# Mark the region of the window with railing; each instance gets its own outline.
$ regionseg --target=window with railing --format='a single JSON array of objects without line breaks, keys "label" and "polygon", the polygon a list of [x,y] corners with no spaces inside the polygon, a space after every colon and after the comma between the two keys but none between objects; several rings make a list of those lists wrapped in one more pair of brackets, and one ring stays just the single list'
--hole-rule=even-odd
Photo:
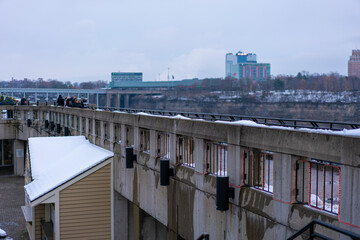
[{"label": "window with railing", "polygon": [[126,146],[134,146],[134,130],[132,126],[125,126],[126,132],[126,137],[125,142],[126,140]]},{"label": "window with railing", "polygon": [[165,159],[170,159],[170,135],[167,133],[162,132],[158,132],[157,135],[157,157]]},{"label": "window with railing", "polygon": [[95,120],[95,136],[100,137],[101,132],[100,125],[100,121]]},{"label": "window with railing", "polygon": [[227,176],[227,162],[228,164],[227,155],[227,144],[223,143],[216,143],[208,142],[204,145],[206,146],[205,167],[205,173],[209,173],[214,174],[220,176]]},{"label": "window with railing", "polygon": [[320,160],[311,159],[311,161],[303,160],[298,160],[296,164],[296,201],[307,204],[312,207],[332,213],[338,214],[340,201],[339,197],[340,187],[340,167],[333,163]]},{"label": "window with railing", "polygon": [[75,129],[74,128],[75,126],[75,122],[74,115],[71,115],[71,128]]},{"label": "window with railing", "polygon": [[258,154],[254,154],[253,161],[253,185],[254,187],[263,191],[273,193],[273,153],[269,152],[265,152]]},{"label": "window with railing", "polygon": [[115,142],[119,142],[121,145],[121,125],[115,124],[114,127],[114,138]]},{"label": "window with railing", "polygon": [[140,147],[140,151],[146,152],[150,152],[150,131],[146,129],[141,129],[140,127],[139,131]]},{"label": "window with railing", "polygon": [[82,129],[81,129],[83,133],[85,133],[86,125],[86,118],[82,117],[81,119],[82,125]]},{"label": "window with railing", "polygon": [[78,116],[76,116],[76,128],[79,132],[80,128],[80,117]]},{"label": "window with railing", "polygon": [[105,139],[109,139],[110,136],[109,131],[109,124],[106,122],[104,122],[104,135]]},{"label": "window with railing", "polygon": [[184,136],[177,136],[176,155],[177,163],[185,165],[189,167],[195,167],[194,158],[193,151],[194,153],[194,141],[192,137]]}]

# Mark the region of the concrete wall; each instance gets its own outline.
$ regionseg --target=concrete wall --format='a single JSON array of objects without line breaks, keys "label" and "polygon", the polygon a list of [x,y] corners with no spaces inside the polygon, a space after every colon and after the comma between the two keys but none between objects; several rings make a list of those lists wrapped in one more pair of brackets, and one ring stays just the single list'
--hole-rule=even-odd
[{"label": "concrete wall", "polygon": [[[118,239],[152,239],[155,235],[157,239],[195,239],[205,232],[209,233],[211,239],[285,239],[314,219],[319,219],[355,232],[359,233],[360,197],[357,193],[360,171],[360,137],[341,136],[330,132],[316,133],[290,129],[235,125],[231,124],[151,116],[139,114],[115,113],[82,109],[55,107],[14,107],[21,113],[30,109],[38,112],[38,116],[43,116],[42,112],[77,117],[85,120],[85,131],[75,123],[73,129],[70,122],[61,123],[62,126],[70,126],[71,135],[86,135],[90,141],[114,152],[115,221],[121,225],[116,231]],[[313,159],[324,160],[341,168],[340,215],[315,209],[296,201],[296,181],[302,180],[297,174],[296,162],[300,159],[306,161]],[[216,211],[216,174],[205,174],[206,158],[206,142],[223,143],[227,149],[227,168],[231,186],[235,187],[235,198],[230,200],[228,211]],[[170,164],[176,176],[170,178],[170,186],[160,186],[160,162],[156,155],[157,148],[156,141],[157,132],[164,132],[170,134]],[[262,153],[271,153],[273,157],[273,194],[254,188],[254,178],[258,170],[255,165]],[[194,138],[194,168],[176,164],[176,141],[178,134]],[[30,129],[25,126],[23,131],[10,130],[16,133],[16,139],[26,140],[30,136],[51,136],[57,134],[44,129],[43,121],[40,117]],[[137,160],[131,169],[125,168],[126,127],[131,127],[133,145]],[[139,141],[140,128],[150,130],[150,152],[140,152]],[[114,138],[113,130],[115,125],[119,126],[121,143]],[[320,229],[322,233],[330,237],[342,239],[339,235]],[[243,160],[244,150],[249,153],[248,159]],[[109,135],[105,134],[105,125],[110,128]],[[243,171],[247,173],[245,181]]]}]

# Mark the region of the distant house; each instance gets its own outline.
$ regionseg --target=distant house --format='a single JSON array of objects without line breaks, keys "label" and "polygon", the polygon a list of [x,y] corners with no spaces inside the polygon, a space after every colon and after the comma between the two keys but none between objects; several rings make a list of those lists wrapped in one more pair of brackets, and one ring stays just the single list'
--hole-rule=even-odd
[{"label": "distant house", "polygon": [[26,221],[26,226],[31,240],[56,239],[113,239],[112,188],[113,184],[112,169],[113,153],[90,143],[84,136],[75,136],[73,137],[47,137],[29,138],[28,151],[26,161],[25,184],[25,204],[22,208]]}]

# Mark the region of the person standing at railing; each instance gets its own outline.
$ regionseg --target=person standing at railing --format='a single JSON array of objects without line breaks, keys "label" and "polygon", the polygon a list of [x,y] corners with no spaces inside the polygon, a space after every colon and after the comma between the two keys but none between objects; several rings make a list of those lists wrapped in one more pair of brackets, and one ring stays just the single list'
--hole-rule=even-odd
[{"label": "person standing at railing", "polygon": [[62,96],[63,95],[59,95],[58,100],[57,98],[57,102],[58,106],[64,106],[64,100]]},{"label": "person standing at railing", "polygon": [[20,105],[26,105],[27,103],[27,101],[25,97],[22,97],[20,103]]}]

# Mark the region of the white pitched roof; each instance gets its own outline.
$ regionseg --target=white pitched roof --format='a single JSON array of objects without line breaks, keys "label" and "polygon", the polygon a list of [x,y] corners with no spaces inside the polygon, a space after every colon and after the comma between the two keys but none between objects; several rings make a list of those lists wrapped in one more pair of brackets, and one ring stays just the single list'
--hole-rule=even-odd
[{"label": "white pitched roof", "polygon": [[107,150],[90,143],[84,136],[73,136],[69,137],[43,137],[29,138],[29,149],[31,170],[33,181],[25,186],[25,190],[31,202],[32,201],[45,194],[82,173],[105,160],[113,156],[113,152]]}]

